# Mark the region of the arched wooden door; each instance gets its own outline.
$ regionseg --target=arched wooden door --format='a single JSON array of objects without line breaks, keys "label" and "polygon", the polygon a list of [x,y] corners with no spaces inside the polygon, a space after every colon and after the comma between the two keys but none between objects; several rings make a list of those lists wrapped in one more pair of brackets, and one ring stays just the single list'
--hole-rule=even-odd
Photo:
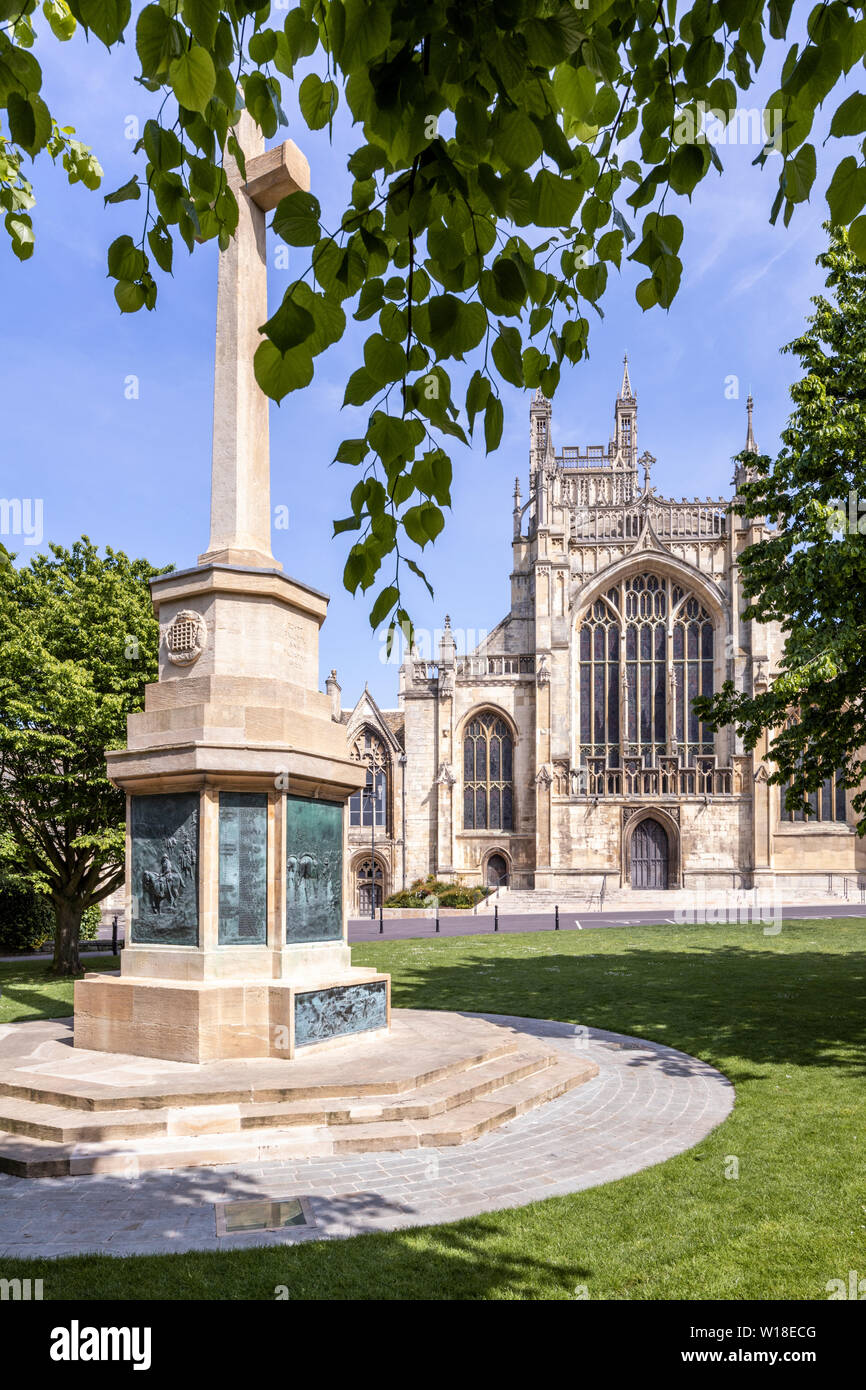
[{"label": "arched wooden door", "polygon": [[632,835],[630,853],[630,878],[632,889],[667,889],[669,874],[669,847],[667,835],[662,825],[656,819],[648,818],[636,825]]},{"label": "arched wooden door", "polygon": [[497,854],[492,854],[486,863],[486,877],[487,885],[494,888],[506,885],[508,872],[508,867],[504,856]]}]

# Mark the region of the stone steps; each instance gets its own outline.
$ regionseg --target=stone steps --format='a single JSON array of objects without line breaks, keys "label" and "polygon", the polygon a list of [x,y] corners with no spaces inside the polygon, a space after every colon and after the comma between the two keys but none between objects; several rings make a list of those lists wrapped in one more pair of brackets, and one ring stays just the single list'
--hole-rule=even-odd
[{"label": "stone steps", "polygon": [[161,1136],[189,1137],[258,1128],[368,1125],[372,1122],[426,1119],[474,1101],[550,1066],[556,1060],[550,1053],[514,1051],[500,1058],[489,1059],[422,1086],[409,1097],[355,1095],[340,1100],[327,1098],[172,1106],[159,1109],[116,1109],[105,1112],[81,1111],[28,1100],[0,1098],[0,1132],[60,1144],[96,1143]]},{"label": "stone steps", "polygon": [[[17,1129],[0,1133],[0,1171],[23,1177],[52,1177],[105,1173],[132,1176],[142,1171],[325,1156],[338,1153],[387,1151],[466,1143],[592,1078],[598,1069],[586,1059],[573,1058],[540,1047],[512,1052],[510,1057],[470,1068],[446,1082],[442,1079],[395,1103],[392,1096],[352,1101],[319,1114],[297,1101],[274,1106],[251,1103],[247,1115],[228,1115],[226,1106],[199,1107],[176,1113],[180,1127],[155,1134],[147,1128],[161,1122],[158,1111],[140,1111],[132,1118],[123,1112],[114,1112],[107,1126],[136,1131],[112,1138],[84,1139],[96,1117],[85,1112],[80,1127],[68,1122],[61,1142],[21,1131],[29,1124],[25,1113],[4,1113]],[[194,1124],[215,1126],[214,1132],[182,1132]],[[45,1116],[30,1115],[33,1127],[46,1123]],[[317,1123],[307,1122],[315,1112]],[[233,1129],[224,1127],[231,1118]]]}]

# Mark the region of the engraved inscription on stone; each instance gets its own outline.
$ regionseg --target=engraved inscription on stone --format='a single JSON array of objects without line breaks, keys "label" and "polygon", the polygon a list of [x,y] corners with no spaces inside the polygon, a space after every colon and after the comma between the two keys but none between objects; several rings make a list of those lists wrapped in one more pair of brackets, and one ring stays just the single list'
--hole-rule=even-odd
[{"label": "engraved inscription on stone", "polygon": [[342,804],[288,795],[286,803],[287,838],[286,879],[286,942],[299,942],[340,939],[342,935],[342,868],[343,812]]},{"label": "engraved inscription on stone", "polygon": [[385,981],[374,981],[369,983],[341,986],[298,994],[295,1003],[295,1046],[300,1047],[335,1037],[385,1027],[387,1023],[387,987]]},{"label": "engraved inscription on stone", "polygon": [[221,792],[219,803],[219,945],[264,944],[267,940],[267,869],[268,794]]},{"label": "engraved inscription on stone", "polygon": [[197,945],[198,939],[199,794],[195,792],[136,796],[131,801],[132,893],[132,941],[136,944],[170,944]]}]

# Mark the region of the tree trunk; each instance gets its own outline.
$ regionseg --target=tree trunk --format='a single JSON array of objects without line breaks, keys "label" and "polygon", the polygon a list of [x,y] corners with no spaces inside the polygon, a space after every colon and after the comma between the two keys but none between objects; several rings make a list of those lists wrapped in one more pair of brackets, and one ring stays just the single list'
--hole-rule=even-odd
[{"label": "tree trunk", "polygon": [[68,977],[81,975],[79,955],[80,932],[83,909],[80,900],[58,897],[53,897],[56,919],[55,946],[52,970],[53,975]]}]

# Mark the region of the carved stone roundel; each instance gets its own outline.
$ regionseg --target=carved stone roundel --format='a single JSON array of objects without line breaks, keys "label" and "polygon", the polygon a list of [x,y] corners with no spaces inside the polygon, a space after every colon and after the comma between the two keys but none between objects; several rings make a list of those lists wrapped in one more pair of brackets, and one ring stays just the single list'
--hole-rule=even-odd
[{"label": "carved stone roundel", "polygon": [[205,648],[207,641],[207,629],[205,621],[201,614],[191,610],[184,610],[177,613],[166,631],[166,647],[169,660],[175,665],[189,665],[198,660]]}]

